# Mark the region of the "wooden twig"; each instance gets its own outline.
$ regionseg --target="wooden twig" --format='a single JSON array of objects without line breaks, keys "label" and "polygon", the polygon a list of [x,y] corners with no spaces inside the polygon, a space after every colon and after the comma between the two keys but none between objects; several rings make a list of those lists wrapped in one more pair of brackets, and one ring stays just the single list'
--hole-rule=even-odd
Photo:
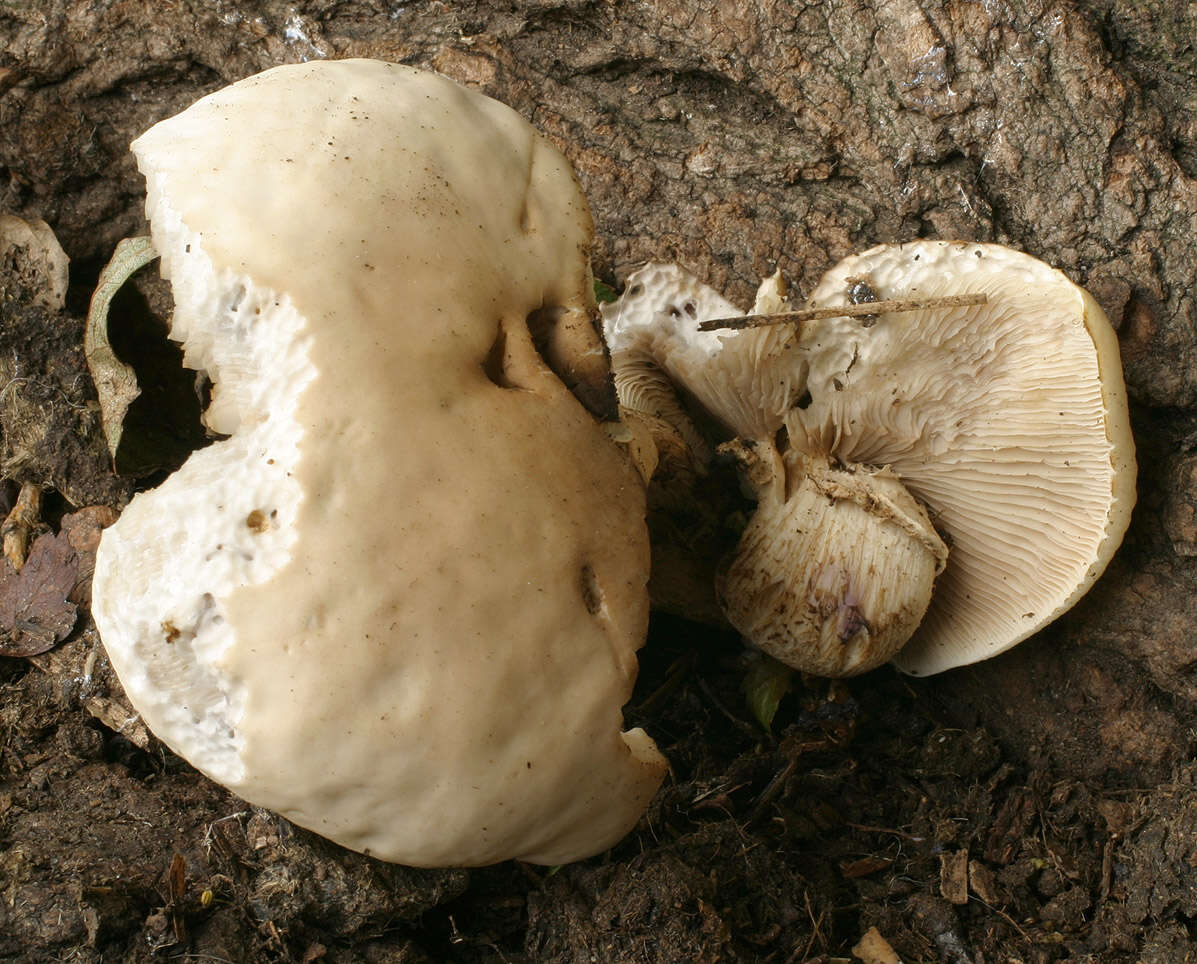
[{"label": "wooden twig", "polygon": [[919,299],[907,299],[887,300],[840,306],[812,308],[769,315],[749,315],[709,320],[699,324],[698,331],[736,330],[790,323],[797,324],[806,321],[837,317],[856,317],[948,307],[976,306],[987,304],[987,294],[978,293]]}]

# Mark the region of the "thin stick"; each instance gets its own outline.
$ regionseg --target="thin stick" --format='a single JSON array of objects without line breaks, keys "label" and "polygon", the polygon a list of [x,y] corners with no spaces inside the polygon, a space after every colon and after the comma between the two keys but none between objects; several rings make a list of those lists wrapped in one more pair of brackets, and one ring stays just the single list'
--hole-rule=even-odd
[{"label": "thin stick", "polygon": [[936,298],[887,300],[832,307],[812,308],[769,315],[749,315],[709,320],[699,324],[698,331],[736,330],[844,316],[855,317],[947,307],[975,306],[987,304],[987,295],[983,293],[945,296]]}]

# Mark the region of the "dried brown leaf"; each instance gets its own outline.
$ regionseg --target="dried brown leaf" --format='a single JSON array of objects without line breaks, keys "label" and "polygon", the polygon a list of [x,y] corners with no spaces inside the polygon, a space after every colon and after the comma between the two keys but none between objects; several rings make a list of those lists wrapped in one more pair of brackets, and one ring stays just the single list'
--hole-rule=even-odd
[{"label": "dried brown leaf", "polygon": [[5,276],[11,275],[25,282],[34,292],[36,303],[49,310],[54,311],[61,309],[65,303],[69,274],[69,260],[50,227],[42,220],[26,221],[13,215],[0,214],[0,260],[11,263],[6,265]]},{"label": "dried brown leaf", "polygon": [[115,517],[110,509],[97,505],[64,517],[61,531],[57,534],[45,533],[35,540],[23,568],[18,572],[7,559],[0,560],[0,655],[24,658],[45,652],[68,636],[77,622],[77,605],[90,602],[90,585],[100,530]]},{"label": "dried brown leaf", "polygon": [[92,298],[87,320],[84,346],[87,364],[97,389],[104,432],[108,440],[110,455],[115,459],[122,435],[125,416],[131,404],[141,393],[133,368],[118,358],[108,339],[108,310],[113,298],[121,287],[135,272],[158,256],[149,237],[123,239],[118,245],[112,259],[102,271]]}]

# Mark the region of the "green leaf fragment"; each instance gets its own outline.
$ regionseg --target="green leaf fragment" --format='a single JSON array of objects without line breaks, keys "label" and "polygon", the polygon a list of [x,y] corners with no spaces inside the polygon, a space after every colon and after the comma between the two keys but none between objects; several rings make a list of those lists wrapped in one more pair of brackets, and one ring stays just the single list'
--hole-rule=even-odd
[{"label": "green leaf fragment", "polygon": [[618,298],[617,292],[610,286],[596,279],[594,282],[594,293],[596,301],[601,304],[615,302]]},{"label": "green leaf fragment", "polygon": [[150,237],[134,237],[119,242],[110,261],[101,272],[90,305],[86,324],[84,345],[86,360],[97,390],[103,427],[110,453],[114,460],[120,443],[125,417],[130,405],[141,394],[133,369],[119,360],[109,343],[108,334],[108,314],[110,305],[117,292],[132,275],[159,256]]},{"label": "green leaf fragment", "polygon": [[754,654],[752,658],[742,684],[742,688],[748,705],[754,716],[767,731],[771,729],[771,725],[781,701],[791,688],[794,669],[764,654]]}]

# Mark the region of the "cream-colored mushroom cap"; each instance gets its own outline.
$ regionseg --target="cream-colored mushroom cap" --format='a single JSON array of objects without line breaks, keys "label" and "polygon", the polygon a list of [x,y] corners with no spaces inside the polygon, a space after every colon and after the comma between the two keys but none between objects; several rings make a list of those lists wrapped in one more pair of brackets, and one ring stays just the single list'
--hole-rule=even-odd
[{"label": "cream-colored mushroom cap", "polygon": [[592,228],[584,199],[564,158],[516,112],[436,75],[379,62],[343,61],[279,67],[215,93],[146,133],[133,146],[148,186],[148,214],[177,305],[171,334],[217,385],[208,424],[229,436],[198,452],[159,488],[135,498],[99,546],[94,593],[96,623],[127,693],[155,733],[199,768],[248,799],[354,849],[413,865],[479,865],[514,857],[551,865],[607,849],[633,826],[663,777],[664,762],[643,730],[623,731],[621,708],[630,695],[647,621],[648,548],[642,483],[631,463],[577,396],[599,410],[610,390],[594,313],[588,255]]},{"label": "cream-colored mushroom cap", "polygon": [[842,317],[805,324],[799,341],[808,392],[785,416],[791,446],[848,464],[888,467],[927,508],[951,550],[921,625],[894,662],[909,674],[930,674],[996,655],[1032,634],[1073,605],[1101,574],[1126,530],[1135,496],[1135,460],[1116,336],[1097,302],[1060,272],[1031,257],[996,245],[924,241],[878,247],[842,262],[825,275],[808,300],[816,307],[849,303],[864,284],[880,300],[985,293],[986,305],[886,314],[867,319]]}]

